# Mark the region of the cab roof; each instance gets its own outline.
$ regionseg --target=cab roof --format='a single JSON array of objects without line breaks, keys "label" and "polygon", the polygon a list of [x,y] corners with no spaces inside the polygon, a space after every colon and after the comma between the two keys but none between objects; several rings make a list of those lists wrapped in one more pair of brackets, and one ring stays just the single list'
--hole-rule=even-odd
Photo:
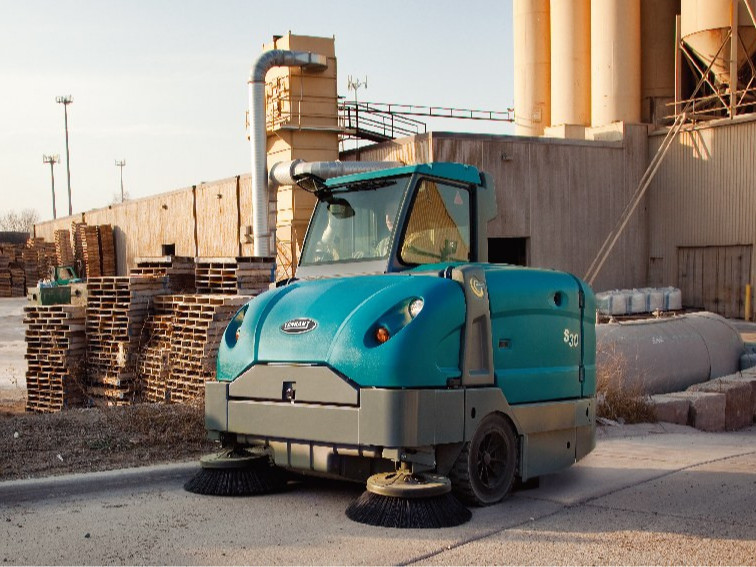
[{"label": "cab roof", "polygon": [[371,179],[378,179],[403,175],[420,174],[447,179],[454,181],[470,184],[481,185],[481,175],[476,167],[460,163],[444,162],[435,163],[426,163],[372,171],[332,178],[325,181],[327,187],[335,187],[350,183]]}]

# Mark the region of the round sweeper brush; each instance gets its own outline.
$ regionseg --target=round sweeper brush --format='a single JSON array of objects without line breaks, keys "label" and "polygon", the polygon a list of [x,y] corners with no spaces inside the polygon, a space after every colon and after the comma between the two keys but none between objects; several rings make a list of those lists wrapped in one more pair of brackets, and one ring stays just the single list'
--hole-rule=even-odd
[{"label": "round sweeper brush", "polygon": [[269,456],[263,450],[230,448],[218,453],[204,456],[200,460],[201,470],[191,479],[184,484],[184,489],[197,494],[223,496],[247,496],[271,493],[281,490],[285,485],[285,481],[272,464]]},{"label": "round sweeper brush", "polygon": [[376,474],[370,477],[367,482],[367,490],[347,508],[346,515],[353,521],[375,526],[401,528],[437,528],[457,526],[468,521],[473,514],[451,494],[451,481],[444,476],[426,473],[414,475],[407,470],[401,469],[397,472]]}]

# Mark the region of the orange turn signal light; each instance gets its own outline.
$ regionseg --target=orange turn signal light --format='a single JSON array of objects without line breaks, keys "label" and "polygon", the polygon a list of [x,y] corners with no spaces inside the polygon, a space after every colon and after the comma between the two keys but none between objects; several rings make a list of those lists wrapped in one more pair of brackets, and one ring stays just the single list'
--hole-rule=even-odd
[{"label": "orange turn signal light", "polygon": [[388,341],[391,337],[390,333],[386,327],[381,326],[377,328],[375,333],[375,337],[378,343],[382,344]]}]

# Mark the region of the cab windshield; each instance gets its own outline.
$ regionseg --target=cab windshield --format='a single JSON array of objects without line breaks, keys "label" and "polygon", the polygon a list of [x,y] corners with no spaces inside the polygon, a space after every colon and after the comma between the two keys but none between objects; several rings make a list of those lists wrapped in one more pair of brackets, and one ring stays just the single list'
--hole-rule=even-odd
[{"label": "cab windshield", "polygon": [[400,178],[371,180],[342,187],[336,187],[332,191],[320,193],[308,231],[300,261],[302,266],[341,262],[351,262],[386,259],[390,251],[393,228],[396,224],[400,204],[410,178],[405,176]]}]

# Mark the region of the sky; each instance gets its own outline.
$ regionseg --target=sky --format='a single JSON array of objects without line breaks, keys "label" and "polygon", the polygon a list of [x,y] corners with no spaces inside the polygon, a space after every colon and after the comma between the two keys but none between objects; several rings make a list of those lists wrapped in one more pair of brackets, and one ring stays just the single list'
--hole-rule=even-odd
[{"label": "sky", "polygon": [[[74,214],[108,205],[120,198],[120,171],[114,161],[124,159],[123,187],[130,198],[139,198],[250,172],[251,167],[244,123],[247,104],[247,79],[251,65],[274,35],[294,34],[335,37],[339,96],[355,97],[346,85],[349,74],[368,83],[358,90],[358,100],[501,111],[513,107],[512,0],[383,0],[379,1],[295,0],[106,0],[0,0],[0,214],[32,208],[38,211],[40,220],[52,219],[51,168],[41,160],[44,154],[60,154],[60,162],[54,166],[56,202],[59,218],[68,212],[63,104],[56,104],[56,96],[72,95],[68,116],[72,204]],[[451,120],[430,121],[428,130],[514,133],[510,123]]]}]

